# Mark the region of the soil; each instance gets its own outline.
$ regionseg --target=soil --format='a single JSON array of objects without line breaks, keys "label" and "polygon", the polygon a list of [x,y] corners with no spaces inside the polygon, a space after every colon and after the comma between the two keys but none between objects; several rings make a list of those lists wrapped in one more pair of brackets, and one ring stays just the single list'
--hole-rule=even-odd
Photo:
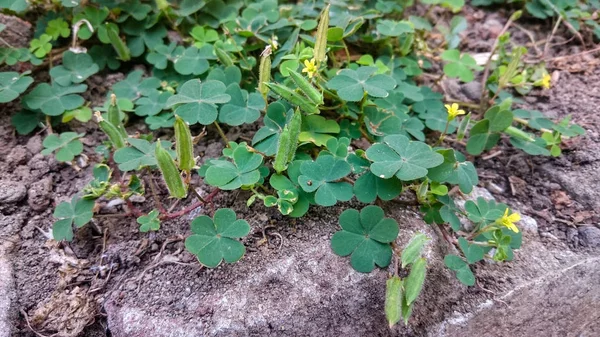
[{"label": "soil", "polygon": [[[10,116],[19,111],[16,103],[1,106],[0,119],[0,255],[9,254],[15,286],[12,304],[16,329],[12,335],[23,337],[36,336],[32,329],[48,335],[61,330],[65,336],[142,336],[156,334],[163,329],[172,329],[174,335],[253,335],[257,336],[322,335],[324,331],[347,336],[437,335],[431,328],[450,318],[456,312],[474,312],[476,301],[494,298],[488,291],[507,292],[517,283],[513,278],[529,279],[541,276],[543,271],[561,266],[562,261],[576,261],[576,257],[597,258],[599,251],[600,195],[595,186],[600,173],[600,117],[596,111],[600,103],[600,71],[586,55],[569,59],[569,64],[560,59],[548,64],[553,70],[553,89],[533,92],[523,100],[522,107],[540,110],[550,118],[570,116],[588,131],[585,136],[570,140],[559,158],[527,156],[503,142],[487,154],[500,151],[499,155],[475,159],[481,186],[487,188],[496,198],[534,219],[538,224],[524,238],[530,251],[563,251],[546,260],[536,260],[536,255],[519,255],[513,264],[485,264],[476,268],[480,287],[463,288],[443,265],[442,259],[448,249],[441,239],[433,240],[428,249],[430,269],[422,297],[429,300],[418,302],[409,328],[388,329],[383,314],[383,295],[386,272],[381,270],[366,276],[347,271],[347,260],[332,256],[327,242],[336,230],[338,215],[353,203],[330,208],[313,207],[307,217],[295,221],[257,203],[246,207],[247,192],[219,192],[214,199],[214,207],[231,207],[252,226],[252,233],[243,241],[248,251],[242,262],[209,270],[202,268],[183,246],[182,235],[189,235],[189,223],[196,215],[211,213],[211,207],[201,208],[179,219],[162,222],[160,232],[140,234],[135,218],[117,216],[126,212],[125,206],[103,202],[99,203],[100,216],[78,231],[72,243],[57,243],[48,239],[54,207],[79,191],[91,178],[92,165],[100,160],[93,150],[104,138],[92,123],[71,125],[71,129],[86,133],[84,139],[86,160],[79,160],[77,169],[40,154],[43,133],[26,136],[18,136],[10,124]],[[490,13],[466,7],[465,12],[471,27],[465,34],[465,47],[474,52],[487,52],[508,17],[502,11]],[[432,237],[438,237],[431,227],[426,226],[415,208],[386,204],[386,214],[400,222],[402,235],[399,244],[403,245],[413,232],[424,231]],[[95,76],[89,80],[88,99],[96,106],[103,100],[110,85],[124,77],[121,73],[107,77]],[[194,149],[205,158],[218,157],[224,145],[211,131]],[[554,58],[583,51],[572,42],[550,48],[549,56]],[[546,38],[549,27],[533,24],[523,26],[538,39]],[[228,138],[240,141],[250,129],[230,128]],[[516,27],[510,30],[518,41],[527,43],[530,37]],[[469,100],[469,89],[459,86],[454,98]],[[144,124],[133,121],[128,132],[148,132]],[[160,199],[173,205],[158,177]],[[151,208],[151,201],[135,204],[145,212]],[[277,312],[287,313],[291,311],[303,320],[284,314],[276,321]],[[201,186],[197,191],[206,197],[211,188]],[[331,295],[326,298],[315,298],[319,290]],[[260,307],[266,302],[280,304],[271,308]],[[193,202],[187,199],[176,207],[185,207]],[[298,285],[307,289],[306,293],[297,294]],[[559,35],[556,42],[567,40]]]}]

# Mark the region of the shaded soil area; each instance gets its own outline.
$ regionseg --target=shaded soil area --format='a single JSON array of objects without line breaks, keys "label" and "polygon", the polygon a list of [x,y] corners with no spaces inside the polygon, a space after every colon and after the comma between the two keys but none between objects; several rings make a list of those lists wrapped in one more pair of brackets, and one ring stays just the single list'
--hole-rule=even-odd
[{"label": "shaded soil area", "polygon": [[[58,243],[48,240],[53,208],[79,191],[91,178],[91,168],[99,159],[93,150],[104,138],[92,124],[72,124],[73,131],[84,132],[85,156],[77,162],[80,169],[56,162],[52,156],[41,156],[43,133],[18,137],[10,124],[10,116],[18,111],[16,103],[2,106],[0,117],[0,255],[9,255],[16,287],[12,306],[17,331],[12,335],[24,337],[35,336],[31,329],[49,334],[59,330],[82,336],[145,336],[170,331],[176,336],[287,335],[322,335],[324,330],[339,335],[417,336],[436,333],[430,330],[458,311],[472,311],[475,300],[495,298],[490,292],[508,291],[515,282],[515,275],[523,279],[538,277],[544,268],[559,266],[559,262],[539,261],[527,255],[518,256],[514,265],[487,263],[475,269],[481,285],[467,289],[459,285],[441,260],[449,248],[439,237],[431,242],[428,253],[431,263],[426,286],[409,327],[389,331],[382,312],[386,270],[363,276],[349,271],[348,260],[332,256],[328,241],[337,228],[337,218],[344,209],[358,205],[344,204],[331,208],[313,207],[306,218],[296,220],[281,216],[276,210],[266,209],[259,203],[246,207],[247,192],[220,192],[214,199],[214,207],[230,207],[251,224],[252,232],[244,241],[248,253],[240,263],[209,270],[202,268],[184,248],[182,238],[189,233],[189,222],[197,215],[211,213],[211,207],[202,207],[180,219],[164,222],[158,233],[140,234],[135,218],[118,216],[126,212],[125,205],[100,201],[98,217],[76,233],[73,243]],[[600,117],[596,111],[600,103],[600,69],[586,66],[590,60],[583,56],[549,63],[553,68],[553,89],[546,91],[536,91],[524,99],[523,107],[540,110],[548,117],[559,118],[569,115],[587,130],[586,136],[569,141],[560,158],[530,157],[504,142],[476,161],[481,187],[487,188],[495,197],[534,219],[536,226],[524,236],[531,250],[564,250],[564,254],[555,254],[552,259],[570,261],[576,256],[597,256],[600,245],[600,196],[595,184],[600,176]],[[466,9],[471,25],[465,44],[473,52],[489,51],[491,42],[506,20],[505,16]],[[423,223],[416,208],[385,204],[385,213],[399,221],[402,235],[398,243],[403,246],[414,231],[424,231],[433,238],[438,237],[434,230]],[[87,81],[91,89],[88,99],[97,104],[102,100],[109,85],[124,77],[118,74],[104,78],[97,76]],[[218,158],[224,145],[210,132],[194,149],[204,158]],[[552,58],[577,53],[580,47],[568,45],[551,48]],[[231,128],[228,139],[239,141],[248,129]],[[146,176],[158,182],[160,198],[173,207],[159,178]],[[142,123],[133,123],[128,132],[149,132]],[[547,27],[527,27],[541,38],[547,35]],[[294,317],[277,314],[291,311],[304,318],[302,327]],[[146,212],[153,207],[149,199],[135,205]],[[522,30],[514,29],[515,38],[522,40],[530,38]],[[463,87],[459,87],[455,98],[469,100]],[[212,190],[201,186],[197,192],[206,197]],[[175,207],[185,207],[193,202],[187,199]],[[278,303],[271,307],[262,307],[261,303]],[[315,297],[326,292],[329,297]],[[507,275],[504,268],[514,269]]]}]

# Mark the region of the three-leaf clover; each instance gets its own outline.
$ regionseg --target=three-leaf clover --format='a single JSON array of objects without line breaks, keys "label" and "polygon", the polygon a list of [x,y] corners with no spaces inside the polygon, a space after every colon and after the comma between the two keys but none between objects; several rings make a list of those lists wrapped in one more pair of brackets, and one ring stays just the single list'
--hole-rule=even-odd
[{"label": "three-leaf clover", "polygon": [[263,157],[259,154],[250,151],[245,143],[242,143],[233,150],[232,156],[233,162],[225,160],[211,160],[207,169],[205,179],[208,184],[218,187],[223,190],[232,190],[237,189],[243,186],[251,186],[255,184],[261,179],[261,175],[259,169],[263,161]]},{"label": "three-leaf clover", "polygon": [[47,34],[42,34],[40,37],[31,41],[29,50],[38,58],[42,58],[48,54],[52,50],[52,46],[51,42],[53,37]]},{"label": "three-leaf clover", "polygon": [[67,22],[65,22],[63,18],[58,18],[48,22],[46,29],[46,33],[51,36],[55,41],[60,37],[64,38],[69,37],[71,32],[69,26]]},{"label": "three-leaf clover", "polygon": [[320,205],[325,206],[332,206],[336,204],[338,200],[343,201],[349,201],[352,197],[352,185],[346,182],[338,182],[337,180],[341,179],[346,176],[351,172],[351,166],[344,160],[336,158],[332,156],[319,156],[316,161],[307,161],[303,162],[300,168],[301,175],[298,177],[298,181],[303,190],[307,192],[315,192],[315,202]]},{"label": "three-leaf clover", "polygon": [[73,160],[75,156],[80,154],[83,150],[83,145],[79,139],[84,135],[73,132],[64,132],[59,135],[55,134],[51,134],[46,137],[43,142],[44,149],[41,153],[44,155],[48,155],[55,151],[57,151],[55,155],[56,159],[61,162],[69,162]]},{"label": "three-leaf clover", "polygon": [[234,263],[241,259],[245,252],[245,247],[238,239],[248,235],[250,228],[248,222],[242,219],[236,219],[236,215],[234,211],[228,208],[224,208],[216,211],[213,219],[205,215],[195,218],[191,224],[191,229],[193,234],[186,239],[185,244],[187,250],[196,255],[200,263],[210,268],[215,268],[224,260],[228,263]]},{"label": "three-leaf clover", "polygon": [[344,100],[348,101],[357,102],[361,100],[365,93],[373,97],[383,98],[388,96],[389,92],[396,87],[396,82],[392,77],[382,74],[373,75],[378,71],[377,67],[361,67],[356,70],[348,69],[343,69],[333,78],[327,84],[328,88],[336,90],[339,97]]},{"label": "three-leaf clover", "polygon": [[264,126],[255,133],[251,144],[258,150],[268,155],[273,155],[276,153],[278,144],[279,137],[287,121],[291,118],[293,111],[280,101],[277,101],[272,103],[268,106],[266,114],[263,120]]},{"label": "three-leaf clover", "polygon": [[[157,161],[155,155],[156,144],[148,142],[147,140],[136,138],[128,138],[127,141],[131,146],[118,149],[114,154],[114,160],[118,165],[119,169],[123,171],[131,171],[138,170],[144,167],[157,165]],[[162,148],[170,149],[171,145],[168,141],[161,141]],[[173,156],[174,156],[174,152],[170,150],[166,150]]]},{"label": "three-leaf clover", "polygon": [[137,218],[137,221],[140,225],[140,232],[157,231],[160,229],[159,211],[155,209],[154,209],[146,215],[141,216]]},{"label": "three-leaf clover", "polygon": [[461,55],[459,50],[454,49],[450,49],[445,51],[441,56],[442,59],[447,62],[443,69],[444,73],[449,77],[458,77],[461,81],[465,82],[469,82],[473,81],[474,77],[473,70],[482,70],[482,67],[478,65],[474,58],[468,54],[463,54]]},{"label": "three-leaf clover", "polygon": [[231,95],[225,94],[226,88],[222,82],[211,80],[201,82],[195,78],[186,82],[180,87],[176,95],[169,97],[166,104],[166,108],[181,104],[175,109],[175,113],[191,125],[198,123],[205,125],[213,123],[218,118],[216,103],[226,103],[230,101]]},{"label": "three-leaf clover", "polygon": [[458,256],[450,254],[445,256],[444,261],[445,265],[456,273],[456,276],[460,282],[468,286],[471,286],[475,284],[475,277],[468,264],[462,259]]},{"label": "three-leaf clover", "polygon": [[29,76],[23,76],[16,72],[2,72],[0,75],[0,103],[6,103],[11,101],[15,99],[29,87],[29,85],[33,82],[33,78]]},{"label": "three-leaf clover", "polygon": [[257,92],[250,93],[240,88],[239,84],[233,83],[228,86],[226,92],[231,98],[229,102],[223,105],[220,110],[219,117],[219,121],[233,126],[237,126],[246,123],[254,123],[260,116],[260,110],[265,109],[265,102],[261,94]]},{"label": "three-leaf clover", "polygon": [[82,84],[71,86],[50,85],[47,83],[41,83],[34,88],[30,93],[23,97],[23,102],[31,109],[39,109],[45,114],[51,116],[57,116],[68,110],[72,110],[79,107],[84,104],[84,99],[77,93],[82,93],[86,91],[88,85]]},{"label": "three-leaf clover", "polygon": [[381,35],[396,37],[401,35],[405,33],[410,33],[414,32],[413,24],[408,21],[379,20],[377,24],[377,30]]},{"label": "three-leaf clover", "polygon": [[78,228],[80,228],[89,222],[93,216],[94,201],[92,200],[81,199],[75,195],[71,200],[71,202],[61,202],[55,209],[53,216],[58,219],[53,225],[52,232],[54,240],[58,241],[63,240],[71,241],[73,238],[73,234],[72,223]]},{"label": "three-leaf clover", "polygon": [[336,134],[340,132],[340,127],[335,120],[327,119],[322,116],[316,115],[311,115],[303,117],[302,122],[301,132],[299,136],[299,141],[302,143],[307,142],[311,142],[318,146],[325,146],[329,140],[335,138],[330,134]]},{"label": "three-leaf clover", "polygon": [[393,219],[384,217],[384,211],[378,206],[371,205],[363,208],[360,212],[354,209],[350,209],[343,212],[339,219],[339,223],[342,229],[334,234],[331,240],[331,246],[335,254],[342,256],[346,256],[351,255],[351,264],[354,269],[360,272],[367,273],[372,271],[376,265],[380,267],[385,267],[389,265],[392,255],[392,250],[389,243],[394,241],[398,235],[399,231],[397,222]]},{"label": "three-leaf clover", "polygon": [[443,163],[444,159],[442,155],[433,151],[429,145],[419,141],[411,141],[406,137],[402,135],[389,135],[384,138],[382,143],[376,143],[369,148],[366,152],[367,158],[373,162],[370,167],[373,174],[381,178],[388,179],[395,175],[400,180],[407,181],[421,178],[427,175],[428,169]]},{"label": "three-leaf clover", "polygon": [[99,71],[99,67],[94,62],[91,56],[86,53],[74,53],[70,51],[66,51],[63,55],[63,64],[59,66],[53,67],[50,71],[50,75],[55,82],[62,86],[68,86],[74,83],[80,83],[86,80],[90,76]]}]

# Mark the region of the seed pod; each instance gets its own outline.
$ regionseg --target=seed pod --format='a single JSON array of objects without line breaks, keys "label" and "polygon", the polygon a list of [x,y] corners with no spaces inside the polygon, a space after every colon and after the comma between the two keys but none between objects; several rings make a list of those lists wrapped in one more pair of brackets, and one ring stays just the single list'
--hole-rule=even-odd
[{"label": "seed pod", "polygon": [[297,109],[289,123],[284,128],[280,136],[278,146],[278,150],[276,154],[273,166],[278,174],[287,169],[287,164],[293,160],[297,148],[299,135],[301,130],[302,115]]},{"label": "seed pod", "polygon": [[125,140],[123,136],[115,126],[111,123],[103,119],[99,111],[95,112],[95,113],[99,126],[103,132],[107,135],[114,148],[117,149],[123,148],[125,145]]},{"label": "seed pod", "polygon": [[193,142],[190,130],[188,125],[183,119],[178,116],[175,116],[174,131],[175,132],[176,146],[177,157],[179,165],[179,169],[187,172],[191,171],[195,164],[193,153]]},{"label": "seed pod", "polygon": [[403,283],[401,279],[397,276],[393,276],[386,281],[385,308],[385,312],[390,328],[391,328],[400,321],[401,317],[402,297],[402,290]]},{"label": "seed pod", "polygon": [[530,134],[520,129],[516,128],[512,126],[510,126],[504,130],[505,133],[511,136],[524,141],[530,142],[534,142],[535,140]]},{"label": "seed pod", "polygon": [[226,67],[234,65],[233,59],[230,57],[228,53],[223,50],[219,48],[215,48],[215,53],[220,62]]},{"label": "seed pod", "polygon": [[278,174],[286,170],[289,156],[288,151],[291,145],[290,134],[289,129],[287,124],[283,130],[279,138],[278,148],[273,165],[273,167]]},{"label": "seed pod", "polygon": [[300,109],[304,111],[308,114],[319,114],[320,111],[315,104],[308,100],[289,88],[280,84],[272,83],[264,83],[267,87],[280,96],[287,100],[291,103],[300,107]]},{"label": "seed pod", "polygon": [[457,140],[459,140],[459,141],[463,139],[466,133],[467,128],[470,122],[471,117],[471,113],[469,113],[463,118],[458,128],[457,133]]},{"label": "seed pod", "polygon": [[126,138],[127,134],[121,119],[121,114],[116,101],[116,95],[111,93],[111,101],[108,108],[107,113],[107,120],[117,128],[122,135],[122,136]]},{"label": "seed pod", "polygon": [[297,85],[301,92],[315,104],[318,105],[323,104],[323,97],[321,93],[304,77],[300,74],[295,71],[291,70],[289,72],[290,76],[296,85]]},{"label": "seed pod", "polygon": [[163,178],[166,184],[171,195],[172,196],[179,199],[185,198],[187,195],[187,189],[173,159],[171,157],[169,153],[161,146],[159,141],[156,146],[155,153],[156,159]]},{"label": "seed pod", "polygon": [[258,91],[262,94],[264,99],[267,100],[267,95],[269,89],[266,84],[270,81],[271,77],[271,57],[270,59],[271,51],[271,46],[267,45],[265,49],[261,54],[261,58],[259,68],[259,76]]},{"label": "seed pod", "polygon": [[108,25],[106,30],[109,40],[117,54],[122,61],[129,61],[131,57],[129,49],[123,41],[119,36],[115,29]]},{"label": "seed pod", "polygon": [[325,60],[327,44],[327,36],[329,24],[329,9],[330,5],[328,5],[323,11],[320,16],[319,23],[317,28],[317,32],[315,38],[314,53],[314,57],[318,65]]}]

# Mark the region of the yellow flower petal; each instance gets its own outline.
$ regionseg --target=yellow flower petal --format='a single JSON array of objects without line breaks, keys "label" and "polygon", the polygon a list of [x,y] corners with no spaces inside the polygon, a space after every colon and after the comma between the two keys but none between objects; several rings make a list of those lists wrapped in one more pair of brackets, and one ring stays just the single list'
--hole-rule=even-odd
[{"label": "yellow flower petal", "polygon": [[508,215],[508,220],[512,223],[517,222],[521,220],[521,217],[519,213],[514,213],[509,216]]}]

